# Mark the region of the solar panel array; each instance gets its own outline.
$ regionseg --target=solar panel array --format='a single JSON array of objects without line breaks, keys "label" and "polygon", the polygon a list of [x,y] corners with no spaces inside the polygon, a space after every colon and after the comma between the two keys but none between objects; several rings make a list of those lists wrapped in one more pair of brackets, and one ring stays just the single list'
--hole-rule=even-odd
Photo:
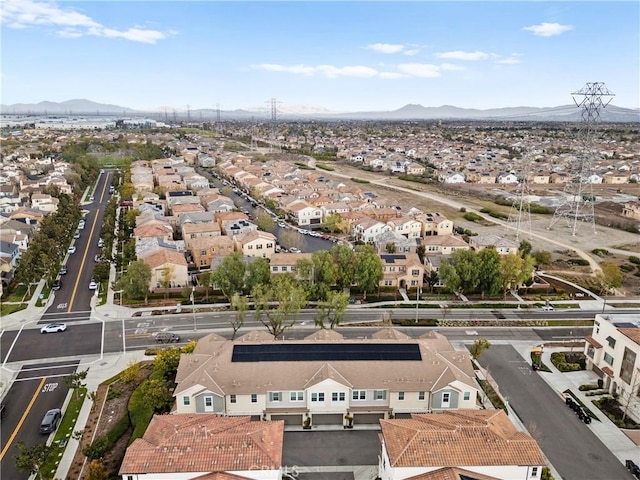
[{"label": "solar panel array", "polygon": [[326,361],[422,361],[419,344],[402,343],[292,343],[290,344],[264,344],[250,345],[240,344],[233,347],[232,362],[279,362]]}]

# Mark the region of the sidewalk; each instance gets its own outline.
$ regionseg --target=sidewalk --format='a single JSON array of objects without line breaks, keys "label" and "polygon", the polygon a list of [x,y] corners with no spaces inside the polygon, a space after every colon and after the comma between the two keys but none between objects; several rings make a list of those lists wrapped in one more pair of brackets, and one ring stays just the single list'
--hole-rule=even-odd
[{"label": "sidewalk", "polygon": [[[601,421],[594,421],[587,426],[618,459],[624,464],[626,459],[635,459],[640,458],[640,446],[635,443],[592,403],[593,397],[589,397],[579,390],[579,386],[585,384],[595,384],[599,378],[595,372],[587,370],[563,373],[558,370],[551,362],[551,353],[561,351],[567,351],[567,347],[545,347],[542,356],[543,363],[548,366],[551,372],[537,372],[555,392],[561,395],[568,389],[587,406],[597,417]],[[528,342],[513,342],[514,347],[527,362],[531,362],[530,351],[535,346]]]}]

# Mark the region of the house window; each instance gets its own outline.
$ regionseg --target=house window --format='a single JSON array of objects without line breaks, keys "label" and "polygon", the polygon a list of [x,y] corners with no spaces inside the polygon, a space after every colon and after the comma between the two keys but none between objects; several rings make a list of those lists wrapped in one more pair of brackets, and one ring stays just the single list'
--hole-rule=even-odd
[{"label": "house window", "polygon": [[257,403],[257,394],[251,394],[251,403]]},{"label": "house window", "polygon": [[445,391],[442,395],[442,407],[449,407],[450,401],[450,393],[446,392]]},{"label": "house window", "polygon": [[384,282],[385,286],[391,286],[393,285],[393,281],[391,280],[385,280]]},{"label": "house window", "polygon": [[414,276],[419,276],[420,271],[417,269],[413,269],[411,273],[413,277]]},{"label": "house window", "polygon": [[470,400],[470,392],[464,392],[463,397],[464,400],[466,401]]},{"label": "house window", "polygon": [[532,467],[532,469],[531,476],[533,477],[537,477],[538,475],[538,467]]},{"label": "house window", "polygon": [[273,244],[271,243],[267,243],[266,246],[266,248],[273,248]]},{"label": "house window", "polygon": [[304,392],[302,391],[294,391],[290,392],[290,401],[293,402],[300,402],[304,400]]},{"label": "house window", "polygon": [[610,354],[606,353],[605,353],[604,357],[604,361],[608,364],[612,366],[613,364],[614,359],[613,358]]},{"label": "house window", "polygon": [[253,248],[253,246],[252,245],[248,245],[247,248],[248,250],[252,250]]},{"label": "house window", "polygon": [[403,400],[405,399],[405,392],[398,392],[398,400],[402,401]]},{"label": "house window", "polygon": [[616,342],[616,341],[613,337],[609,336],[606,339],[610,348],[615,348]]},{"label": "house window", "polygon": [[257,244],[256,247],[256,249],[262,249],[263,247],[263,245],[261,244]]},{"label": "house window", "polygon": [[272,402],[280,402],[282,397],[281,396],[281,392],[269,392],[269,401]]},{"label": "house window", "polygon": [[278,270],[278,266],[273,266],[272,269],[273,272],[277,272]]},{"label": "house window", "polygon": [[366,390],[353,390],[352,393],[352,400],[366,400]]},{"label": "house window", "polygon": [[311,401],[314,402],[324,402],[325,396],[324,397],[324,392],[313,392],[311,395]]},{"label": "house window", "polygon": [[386,391],[384,390],[374,390],[374,399],[377,400],[385,400],[386,398]]},{"label": "house window", "polygon": [[190,397],[188,396],[184,396],[183,399],[183,405],[185,406],[189,406],[190,404]]},{"label": "house window", "polygon": [[418,400],[425,400],[425,393],[424,391],[420,391],[418,394]]},{"label": "house window", "polygon": [[235,404],[237,400],[235,394],[231,394],[230,397],[230,403]]},{"label": "house window", "polygon": [[619,375],[622,380],[628,384],[632,385],[633,370],[636,360],[636,353],[629,349],[630,348],[625,347]]},{"label": "house window", "polygon": [[345,400],[345,393],[343,392],[332,392],[332,402],[344,402]]}]

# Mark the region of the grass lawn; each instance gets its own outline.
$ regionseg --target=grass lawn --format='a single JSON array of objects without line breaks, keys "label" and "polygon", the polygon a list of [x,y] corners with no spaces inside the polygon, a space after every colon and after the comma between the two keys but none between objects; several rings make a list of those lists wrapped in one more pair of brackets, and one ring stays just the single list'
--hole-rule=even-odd
[{"label": "grass lawn", "polygon": [[28,304],[26,303],[22,303],[20,304],[3,304],[0,308],[0,316],[4,316],[21,310],[26,309]]}]

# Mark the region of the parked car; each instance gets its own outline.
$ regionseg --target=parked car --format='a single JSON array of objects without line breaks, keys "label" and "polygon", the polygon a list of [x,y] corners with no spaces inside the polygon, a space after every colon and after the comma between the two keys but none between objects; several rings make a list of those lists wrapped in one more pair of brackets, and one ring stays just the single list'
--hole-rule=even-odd
[{"label": "parked car", "polygon": [[59,273],[60,275],[64,275],[68,273],[68,269],[66,265],[62,265],[60,268]]},{"label": "parked car", "polygon": [[61,289],[62,283],[60,279],[56,279],[53,283],[51,288],[53,291],[57,291]]},{"label": "parked car", "polygon": [[555,308],[551,305],[546,305],[541,308],[545,311],[553,311],[554,309]]},{"label": "parked car", "polygon": [[73,245],[68,248],[68,253],[70,254],[74,254],[76,251],[76,247],[77,246]]},{"label": "parked car", "polygon": [[104,242],[102,238],[99,238],[98,244],[98,248],[102,248],[104,246]]},{"label": "parked car", "polygon": [[67,328],[66,324],[59,322],[55,322],[57,323],[51,323],[44,326],[40,330],[42,334],[64,332]]},{"label": "parked car", "polygon": [[286,228],[286,224],[282,222],[279,222],[278,225],[281,228]]},{"label": "parked car", "polygon": [[295,247],[291,247],[289,250],[290,253],[301,253],[301,250]]},{"label": "parked car", "polygon": [[180,336],[177,334],[170,332],[158,332],[155,336],[155,341],[158,343],[172,343],[170,342],[176,343],[180,341]]},{"label": "parked car", "polygon": [[61,410],[56,408],[48,411],[44,416],[41,422],[40,427],[40,433],[47,434],[55,431],[57,428],[61,419]]},{"label": "parked car", "polygon": [[85,227],[85,222],[84,220],[80,220],[80,221],[78,225],[78,229],[84,229]]},{"label": "parked car", "polygon": [[89,289],[92,290],[96,290],[98,288],[98,284],[96,283],[94,279],[91,279],[90,283],[89,284]]},{"label": "parked car", "polygon": [[73,237],[75,239],[79,239],[80,237],[80,232],[78,231],[76,231]]},{"label": "parked car", "polygon": [[94,257],[94,261],[97,263],[98,262],[100,262],[100,258],[99,255],[95,255]]}]

